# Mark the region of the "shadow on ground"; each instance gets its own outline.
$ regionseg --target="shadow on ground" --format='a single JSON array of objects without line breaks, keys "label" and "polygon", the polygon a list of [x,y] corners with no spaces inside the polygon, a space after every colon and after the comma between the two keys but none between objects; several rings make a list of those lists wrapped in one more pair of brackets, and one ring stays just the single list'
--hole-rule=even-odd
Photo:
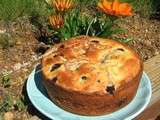
[{"label": "shadow on ground", "polygon": [[45,116],[36,109],[33,105],[29,99],[26,89],[26,85],[27,81],[26,79],[24,86],[23,87],[22,93],[24,96],[25,103],[27,106],[27,111],[30,115],[34,116],[38,116],[41,120],[52,120],[50,119],[49,118]]}]

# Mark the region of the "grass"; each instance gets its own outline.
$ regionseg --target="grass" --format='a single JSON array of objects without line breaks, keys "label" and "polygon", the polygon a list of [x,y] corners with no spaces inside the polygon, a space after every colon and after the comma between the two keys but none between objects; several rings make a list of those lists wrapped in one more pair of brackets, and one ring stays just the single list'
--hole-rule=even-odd
[{"label": "grass", "polygon": [[10,73],[7,72],[2,74],[1,84],[3,88],[6,88],[5,92],[3,93],[4,95],[2,96],[5,96],[0,99],[0,115],[5,112],[16,110],[17,111],[22,111],[26,109],[26,102],[23,95],[15,98],[14,96],[14,92],[12,93],[6,91],[11,87],[11,79],[12,81]]},{"label": "grass", "polygon": [[0,20],[3,20],[7,22],[11,21],[11,22],[18,18],[18,17],[27,16],[32,16],[34,14],[38,14],[42,16],[44,16],[45,15],[47,11],[46,6],[47,5],[44,0],[0,0]]},{"label": "grass", "polygon": [[12,95],[8,94],[10,95],[5,96],[3,103],[0,104],[0,113],[5,112],[11,111],[13,108],[13,100]]},{"label": "grass", "polygon": [[12,35],[6,34],[0,34],[0,48],[4,49],[14,46],[14,45],[16,41],[10,36]]},{"label": "grass", "polygon": [[[7,48],[11,46],[13,46],[15,41],[12,39],[14,35],[14,33],[11,26],[13,25],[11,24],[17,20],[17,19],[22,17],[26,17],[26,19],[30,18],[30,23],[35,25],[35,24],[39,23],[38,22],[42,24],[44,23],[44,19],[46,19],[46,17],[50,10],[49,10],[47,6],[48,6],[45,0],[0,0],[0,21],[3,21],[4,27],[3,29],[7,30],[6,31],[4,34],[0,34],[0,48]],[[20,23],[15,23],[18,24],[22,24]]]},{"label": "grass", "polygon": [[134,9],[134,12],[138,13],[143,17],[147,18],[151,17],[151,15],[155,13],[157,8],[160,4],[160,1],[158,0],[121,0],[122,2],[126,2],[131,3]]},{"label": "grass", "polygon": [[[45,0],[0,0],[0,20],[6,21],[5,22],[5,27],[8,35],[0,35],[0,47],[5,48],[9,48],[7,47],[13,46],[14,42],[12,39],[12,34],[10,28],[10,26],[11,22],[15,21],[17,18],[25,16],[29,18],[31,23],[32,24],[39,30],[44,27],[49,31],[49,34],[53,34],[57,31],[53,31],[48,28],[48,16],[55,10],[52,7],[47,4]],[[111,20],[107,19],[103,21],[102,20],[98,20],[95,16],[99,15],[99,12],[96,10],[97,6],[96,8],[97,2],[100,0],[92,0],[92,2],[89,0],[74,0],[76,4],[76,9],[81,9],[79,10],[87,13],[91,15],[92,16],[86,16],[78,15],[80,16],[75,15],[78,13],[71,12],[65,19],[66,22],[63,28],[58,32],[60,32],[59,36],[63,39],[67,39],[74,36],[81,35],[97,36],[102,37],[108,37],[116,33],[124,31],[119,29],[120,28],[113,29],[113,24],[114,24]],[[139,13],[143,16],[148,18],[155,12],[158,5],[160,5],[160,1],[158,0],[119,0],[122,2],[127,2],[133,5],[134,11],[134,12]]]},{"label": "grass", "polygon": [[4,75],[3,73],[2,80],[2,84],[4,88],[9,87],[11,83],[11,78],[9,73],[5,73]]},{"label": "grass", "polygon": [[[65,40],[69,39],[69,38],[81,35],[94,36],[101,37],[105,38],[110,37],[114,34],[116,34],[124,32],[125,31],[120,28],[116,27],[116,21],[118,18],[118,17],[106,15],[98,10],[97,9],[97,0],[92,1],[92,2],[84,0],[80,1],[81,0],[77,0],[77,2],[72,10],[68,10],[68,11],[62,14],[62,15],[64,18],[64,25],[59,29],[54,29],[54,25],[53,27],[53,31],[56,31],[56,34],[60,37],[62,41]],[[58,11],[56,10],[55,10],[53,11]]]},{"label": "grass", "polygon": [[[46,16],[49,12],[50,14],[50,9],[47,5],[45,1],[46,0],[0,0],[0,20],[9,21],[13,21],[19,17],[24,16],[33,16],[38,14],[40,16]],[[139,12],[145,16],[148,16],[153,13],[156,9],[159,4],[160,6],[160,1],[158,0],[119,0],[123,2],[128,2],[132,4],[134,7],[135,11]],[[75,0],[75,2],[77,1],[77,4],[90,6],[96,6],[98,0],[92,0],[92,2],[88,0],[79,0]]]},{"label": "grass", "polygon": [[[149,17],[156,12],[157,7],[160,5],[160,0],[120,0],[118,1],[125,2],[132,4],[133,8],[134,8],[134,12],[141,14],[142,16],[147,18]],[[92,0],[92,2],[88,0],[78,0],[81,4],[85,5],[89,5],[89,6],[93,5],[95,6],[99,0]],[[112,1],[114,0],[110,0]]]}]

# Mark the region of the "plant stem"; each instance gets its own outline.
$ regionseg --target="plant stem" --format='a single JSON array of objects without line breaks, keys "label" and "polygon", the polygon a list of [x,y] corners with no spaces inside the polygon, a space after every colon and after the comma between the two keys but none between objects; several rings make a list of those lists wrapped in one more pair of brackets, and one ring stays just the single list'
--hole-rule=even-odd
[{"label": "plant stem", "polygon": [[2,109],[8,104],[6,102],[0,106],[0,110],[2,113]]},{"label": "plant stem", "polygon": [[92,20],[89,25],[86,32],[86,35],[88,35],[90,29],[92,24],[93,24],[94,21],[96,21],[97,18],[96,17],[93,19]]}]

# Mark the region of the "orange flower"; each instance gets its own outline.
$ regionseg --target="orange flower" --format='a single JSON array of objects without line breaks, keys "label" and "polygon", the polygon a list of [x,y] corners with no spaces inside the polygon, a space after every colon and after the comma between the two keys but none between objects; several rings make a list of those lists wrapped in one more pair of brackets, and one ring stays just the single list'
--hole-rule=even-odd
[{"label": "orange flower", "polygon": [[64,20],[62,16],[59,14],[55,14],[57,15],[52,15],[49,17],[49,21],[52,26],[56,29],[57,29],[61,28],[64,24]]},{"label": "orange flower", "polygon": [[71,0],[52,0],[52,6],[56,8],[57,11],[62,12],[67,10],[73,7],[73,1]]},{"label": "orange flower", "polygon": [[132,14],[132,6],[130,4],[126,3],[120,3],[119,0],[114,0],[114,2],[111,2],[107,0],[100,0],[102,1],[98,3],[98,8],[99,8],[107,14],[119,16],[119,15],[126,16],[131,16]]}]

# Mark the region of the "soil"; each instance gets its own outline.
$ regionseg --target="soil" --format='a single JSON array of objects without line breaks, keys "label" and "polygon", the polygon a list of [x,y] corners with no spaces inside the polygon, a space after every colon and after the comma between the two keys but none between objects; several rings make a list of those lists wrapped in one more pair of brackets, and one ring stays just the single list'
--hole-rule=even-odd
[{"label": "soil", "polygon": [[[0,101],[3,101],[5,96],[9,93],[11,93],[14,101],[15,101],[17,97],[24,96],[25,98],[25,102],[26,106],[25,109],[21,110],[15,110],[15,108],[13,108],[9,113],[4,111],[4,116],[11,115],[8,117],[12,117],[12,119],[19,120],[46,120],[46,118],[35,109],[29,100],[26,94],[25,88],[25,84],[28,76],[36,64],[40,63],[40,59],[42,54],[40,52],[45,50],[46,46],[45,44],[41,43],[35,38],[34,34],[31,30],[27,30],[20,36],[16,36],[17,41],[13,47],[9,47],[8,49],[0,49],[0,82],[2,78],[2,74],[7,71],[11,74],[11,81],[10,86],[6,88],[0,83],[0,96]],[[118,25],[128,30],[127,36],[125,33],[125,36],[130,37],[134,39],[130,44],[130,46],[138,52],[144,61],[158,54],[160,54],[160,21],[156,20],[151,20],[143,18],[138,15],[134,15],[136,16],[125,18],[126,19],[122,18],[121,19]],[[4,28],[0,27],[0,30]]]},{"label": "soil", "polygon": [[128,31],[127,37],[128,36],[133,38],[133,40],[130,45],[138,52],[144,61],[158,54],[160,54],[160,18],[159,21],[155,19],[150,20],[139,16],[140,15],[135,15],[135,16],[127,18],[128,19],[122,19],[119,25],[123,28],[127,29]]}]

